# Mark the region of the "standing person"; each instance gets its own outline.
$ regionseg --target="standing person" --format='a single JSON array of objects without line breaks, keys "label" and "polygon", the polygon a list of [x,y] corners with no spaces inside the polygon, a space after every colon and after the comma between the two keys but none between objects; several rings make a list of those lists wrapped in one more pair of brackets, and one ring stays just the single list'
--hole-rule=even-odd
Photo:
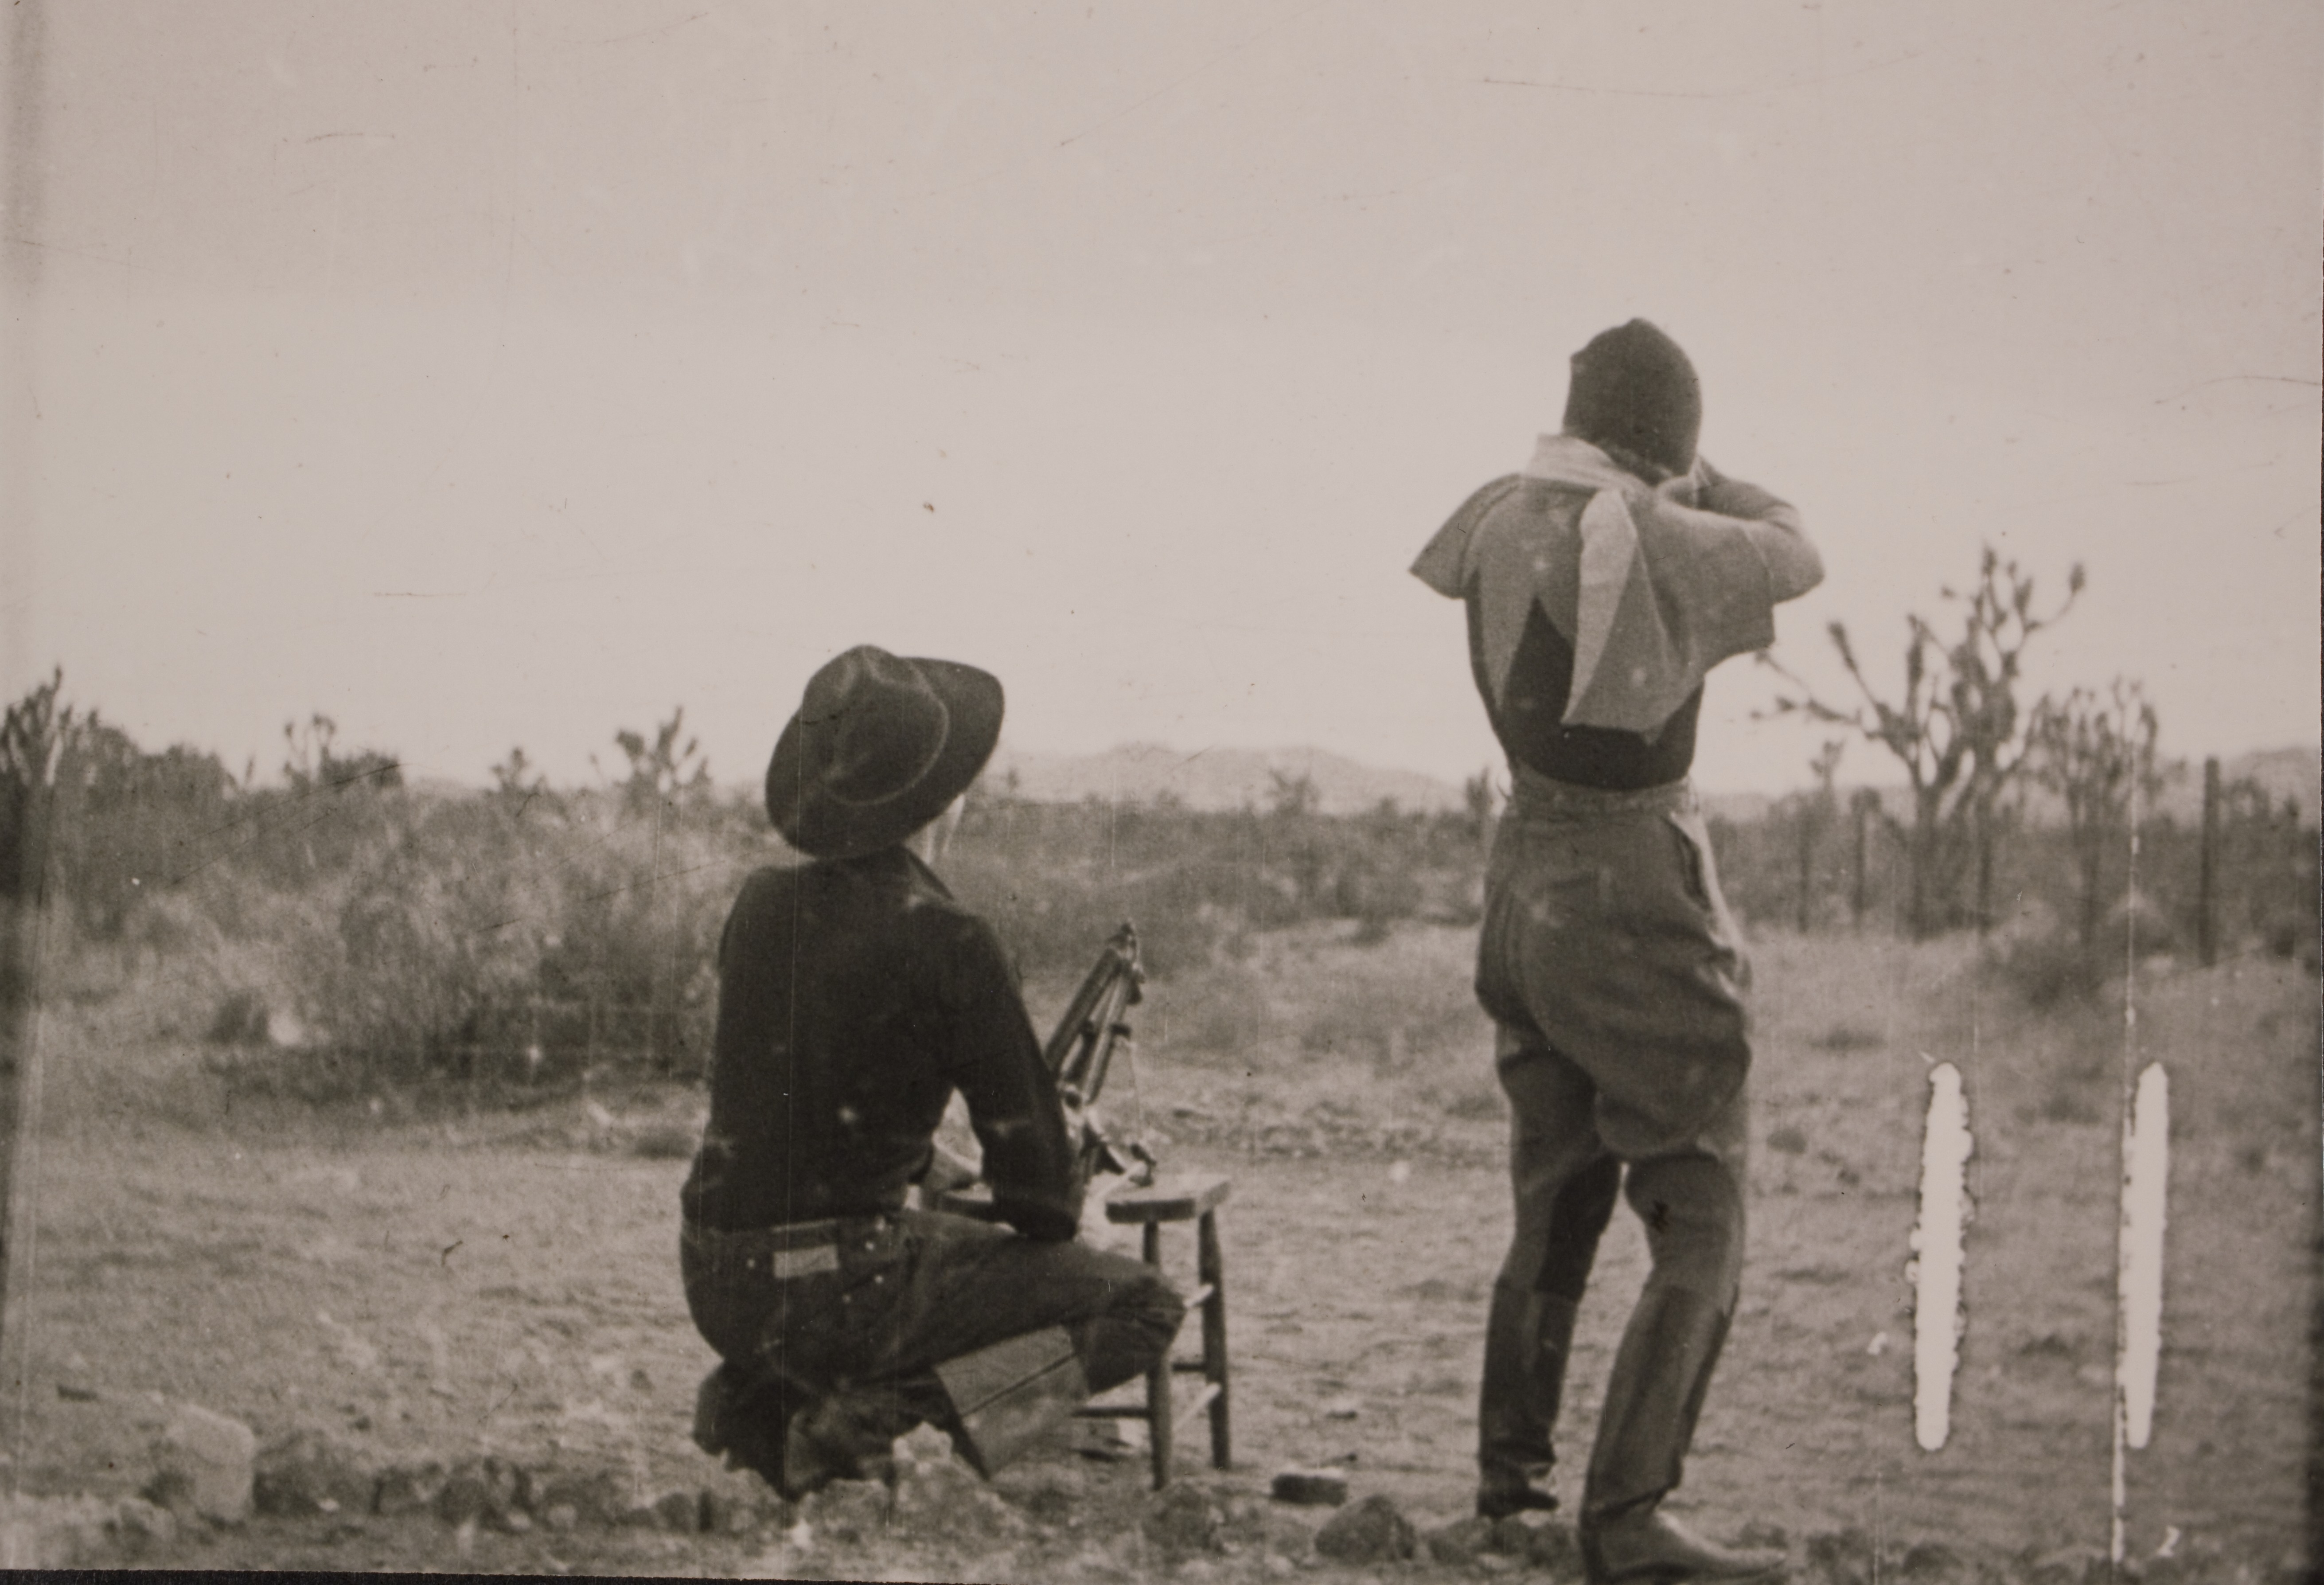
[{"label": "standing person", "polygon": [[[743,885],[719,945],[720,993],[706,1135],[682,1191],[681,1274],[696,1325],[723,1360],[698,1395],[696,1441],[798,1497],[832,1479],[886,1476],[891,1441],[923,1420],[936,1424],[987,1474],[1094,1393],[1144,1374],[1168,1347],[1184,1313],[1180,1299],[1150,1267],[1074,1241],[1084,1193],[1074,1147],[1010,971],[991,926],[958,905],[932,869],[958,818],[959,798],[993,751],[1004,709],[999,680],[974,668],[858,646],[817,670],[777,745],[766,780],[773,827],[810,862],[755,871]],[[905,1207],[908,1187],[931,1175],[935,1132],[954,1091],[964,1096],[1001,1225]]]},{"label": "standing person", "polygon": [[1465,602],[1472,676],[1510,766],[1514,791],[1489,857],[1476,991],[1497,1027],[1496,1069],[1511,1104],[1515,1237],[1492,1293],[1480,1412],[1478,1513],[1492,1517],[1556,1505],[1545,1484],[1576,1311],[1618,1192],[1645,1222],[1653,1266],[1615,1359],[1584,1485],[1579,1531],[1591,1581],[1746,1579],[1780,1567],[1782,1554],[1729,1552],[1693,1536],[1658,1507],[1674,1487],[1738,1296],[1744,1240],[1748,974],[1689,779],[1704,674],[1720,660],[1773,641],[1772,607],[1816,585],[1822,567],[1792,507],[1697,457],[1701,389],[1686,354],[1653,324],[1635,320],[1599,335],[1574,356],[1563,434],[1543,437],[1526,468],[1477,491],[1432,540],[1411,570],[1437,593]]}]

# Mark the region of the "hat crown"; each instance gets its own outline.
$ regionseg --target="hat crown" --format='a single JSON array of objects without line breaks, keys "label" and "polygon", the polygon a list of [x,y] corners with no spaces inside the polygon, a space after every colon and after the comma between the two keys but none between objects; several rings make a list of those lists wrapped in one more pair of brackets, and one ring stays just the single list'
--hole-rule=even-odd
[{"label": "hat crown", "polygon": [[942,754],[950,724],[946,705],[916,668],[875,646],[861,645],[835,658],[814,674],[804,693],[798,716],[806,769],[825,796],[846,805],[880,805],[913,788]]}]

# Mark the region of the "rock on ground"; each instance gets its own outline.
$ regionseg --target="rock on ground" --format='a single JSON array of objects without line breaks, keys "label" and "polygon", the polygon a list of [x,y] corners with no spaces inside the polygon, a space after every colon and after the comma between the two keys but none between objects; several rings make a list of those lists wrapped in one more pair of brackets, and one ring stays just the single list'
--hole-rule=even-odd
[{"label": "rock on ground", "polygon": [[1334,1515],[1316,1534],[1314,1544],[1318,1554],[1342,1562],[1364,1563],[1399,1561],[1412,1557],[1416,1550],[1416,1533],[1389,1497],[1377,1493]]},{"label": "rock on ground", "polygon": [[[533,1478],[532,1511],[553,1528],[571,1528],[576,1525],[608,1526],[620,1523],[624,1516],[640,1505],[630,1480],[612,1467],[588,1470],[537,1472]],[[572,1523],[559,1526],[553,1518],[560,1509],[571,1509]]]},{"label": "rock on ground", "polygon": [[527,1471],[520,1466],[493,1455],[463,1460],[455,1465],[434,1499],[435,1511],[444,1521],[456,1526],[480,1521],[503,1525],[511,1517],[528,1512],[530,1507],[530,1481]]},{"label": "rock on ground", "polygon": [[1174,1558],[1220,1550],[1226,1516],[1224,1506],[1213,1493],[1196,1483],[1175,1483],[1148,1499],[1140,1527],[1147,1539]]},{"label": "rock on ground", "polygon": [[891,1515],[893,1497],[888,1488],[879,1481],[838,1480],[808,1496],[798,1507],[798,1518],[812,1534],[848,1542],[861,1541],[884,1530]]},{"label": "rock on ground", "polygon": [[371,1514],[378,1480],[352,1451],[320,1431],[300,1428],[270,1442],[259,1451],[254,1466],[253,1506],[259,1514],[281,1516],[302,1516],[328,1513],[355,1516]]},{"label": "rock on ground", "polygon": [[1421,1538],[1429,1559],[1436,1562],[1459,1564],[1473,1562],[1481,1553],[1499,1549],[1494,1545],[1497,1527],[1493,1521],[1473,1516],[1428,1532]]},{"label": "rock on ground", "polygon": [[1270,1495],[1277,1500],[1301,1506],[1342,1506],[1350,1493],[1345,1474],[1331,1470],[1291,1469],[1275,1474],[1270,1486]]},{"label": "rock on ground", "polygon": [[1027,1522],[957,1456],[947,1436],[923,1425],[895,1442],[892,1451],[897,1476],[890,1522],[927,1538],[994,1538],[1022,1534]]},{"label": "rock on ground", "polygon": [[159,1469],[153,1488],[172,1503],[181,1501],[207,1518],[236,1524],[251,1515],[256,1446],[255,1433],[241,1422],[193,1405],[176,1405],[162,1436],[153,1449]]},{"label": "rock on ground", "polygon": [[398,1517],[432,1508],[448,1477],[441,1464],[431,1461],[416,1466],[392,1466],[381,1474],[374,1504],[376,1514],[385,1517]]}]

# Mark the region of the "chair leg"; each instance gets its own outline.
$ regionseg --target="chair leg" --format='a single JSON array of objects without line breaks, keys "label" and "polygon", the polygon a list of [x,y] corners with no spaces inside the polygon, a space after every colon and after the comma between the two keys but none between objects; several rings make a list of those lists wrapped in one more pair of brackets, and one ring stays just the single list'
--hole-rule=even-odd
[{"label": "chair leg", "polygon": [[1198,1220],[1198,1280],[1211,1290],[1203,1306],[1203,1362],[1204,1377],[1215,1388],[1209,1409],[1213,1464],[1220,1470],[1229,1468],[1231,1461],[1228,1361],[1222,1255],[1213,1212],[1204,1212]]},{"label": "chair leg", "polygon": [[[1172,1371],[1169,1350],[1166,1349],[1148,1371],[1147,1391],[1153,1489],[1160,1490],[1168,1483],[1173,1461]],[[1148,1221],[1142,1229],[1142,1253],[1145,1263],[1157,1270],[1161,1268],[1159,1223]]]}]

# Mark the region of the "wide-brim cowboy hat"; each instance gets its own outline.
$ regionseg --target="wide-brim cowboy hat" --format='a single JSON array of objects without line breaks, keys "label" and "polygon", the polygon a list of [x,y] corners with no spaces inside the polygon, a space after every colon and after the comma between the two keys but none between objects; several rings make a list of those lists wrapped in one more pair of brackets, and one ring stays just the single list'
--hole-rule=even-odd
[{"label": "wide-brim cowboy hat", "polygon": [[1003,690],[996,677],[975,668],[943,659],[899,657],[865,644],[831,659],[808,680],[799,708],[782,732],[767,770],[766,805],[774,826],[787,843],[814,858],[852,858],[898,843],[936,817],[973,782],[994,751],[1004,712]]}]

